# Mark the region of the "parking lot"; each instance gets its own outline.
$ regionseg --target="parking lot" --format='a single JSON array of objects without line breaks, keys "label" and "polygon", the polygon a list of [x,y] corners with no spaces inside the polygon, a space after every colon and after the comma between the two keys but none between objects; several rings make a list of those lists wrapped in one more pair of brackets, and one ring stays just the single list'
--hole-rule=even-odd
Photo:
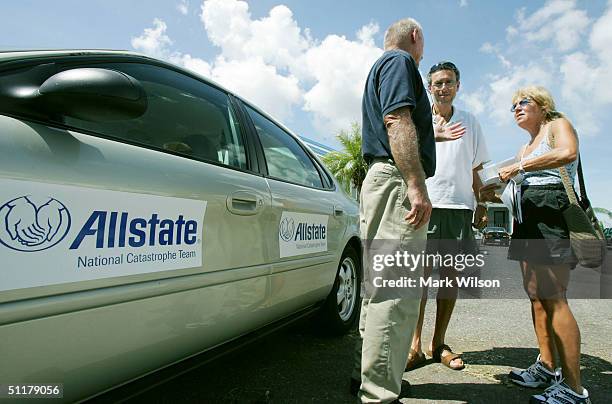
[{"label": "parking lot", "polygon": [[[340,338],[326,337],[312,319],[302,321],[231,353],[176,377],[167,373],[161,377],[151,377],[98,398],[93,402],[145,402],[164,403],[168,402],[243,403],[351,403],[356,401],[347,391],[352,362],[356,331]],[[410,395],[400,400],[404,403],[525,403],[534,391],[511,384],[506,376],[511,367],[525,367],[532,363],[537,353],[529,312],[529,302],[525,299],[489,299],[463,299],[458,302],[447,334],[447,343],[457,351],[462,352],[467,366],[464,371],[453,371],[431,361],[425,366],[403,375],[412,384]],[[608,402],[612,394],[612,356],[609,350],[609,337],[612,333],[612,300],[576,299],[570,303],[581,329],[582,347],[583,383],[589,390],[594,403]],[[518,272],[516,264],[505,260],[506,247],[485,247],[490,259],[498,274],[507,277],[509,287],[520,287],[520,279],[515,276]],[[424,342],[430,337],[435,305],[428,304],[424,331]],[[575,272],[575,279],[594,277],[588,270],[580,269],[583,273]]]}]

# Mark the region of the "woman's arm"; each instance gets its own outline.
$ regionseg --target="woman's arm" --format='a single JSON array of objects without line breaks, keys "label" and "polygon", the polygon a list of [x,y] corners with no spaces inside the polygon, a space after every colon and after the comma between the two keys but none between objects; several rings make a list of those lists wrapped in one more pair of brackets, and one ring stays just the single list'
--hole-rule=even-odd
[{"label": "woman's arm", "polygon": [[[523,161],[523,169],[527,172],[556,168],[560,167],[576,160],[578,153],[578,139],[571,124],[566,118],[559,118],[550,123],[555,139],[555,147],[550,151],[534,158]],[[500,170],[500,177],[502,181],[506,181],[518,174],[520,167],[520,161]],[[548,138],[541,141],[548,141]]]}]

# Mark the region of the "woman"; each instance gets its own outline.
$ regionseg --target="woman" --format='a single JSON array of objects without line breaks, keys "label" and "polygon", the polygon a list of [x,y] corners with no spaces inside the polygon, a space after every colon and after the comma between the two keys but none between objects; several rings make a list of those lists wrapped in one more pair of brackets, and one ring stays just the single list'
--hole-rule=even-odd
[{"label": "woman", "polygon": [[[566,290],[571,269],[577,262],[569,245],[569,233],[561,212],[570,205],[561,180],[560,168],[564,165],[572,181],[576,172],[578,151],[578,141],[571,123],[560,113],[555,110],[555,104],[549,92],[541,87],[527,87],[519,90],[513,96],[511,110],[518,126],[528,132],[531,140],[519,150],[516,163],[499,171],[499,176],[502,181],[514,180],[520,189],[516,196],[520,198],[522,222],[515,221],[508,258],[520,261],[525,289],[531,301],[531,312],[540,353],[535,363],[527,369],[510,373],[510,379],[521,386],[540,387],[549,386],[544,393],[532,396],[532,403],[590,403],[587,390],[582,387],[580,377],[580,334],[578,326],[566,300]],[[561,369],[555,370],[555,348],[559,354]]]}]

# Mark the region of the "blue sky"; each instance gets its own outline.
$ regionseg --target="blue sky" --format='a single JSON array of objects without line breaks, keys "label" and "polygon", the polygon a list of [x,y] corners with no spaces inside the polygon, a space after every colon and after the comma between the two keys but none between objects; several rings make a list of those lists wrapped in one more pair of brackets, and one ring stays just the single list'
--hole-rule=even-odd
[{"label": "blue sky", "polygon": [[425,54],[421,66],[422,73],[439,60],[452,60],[461,69],[462,76],[457,105],[476,114],[482,124],[493,160],[501,160],[511,156],[529,139],[527,133],[516,127],[508,110],[512,93],[517,87],[539,83],[550,89],[555,97],[558,110],[565,112],[578,129],[589,192],[594,205],[612,209],[612,197],[608,193],[612,118],[608,112],[612,107],[612,89],[609,83],[612,72],[612,0],[575,1],[571,0],[497,2],[472,0],[424,1],[308,1],[168,0],[134,1],[20,0],[1,3],[0,49],[65,48],[102,48],[135,50],[182,65],[216,81],[257,104],[297,133],[332,146],[338,146],[333,135],[360,118],[360,99],[364,81],[371,64],[382,53],[382,37],[388,25],[402,17],[414,17],[423,25],[425,36]]}]

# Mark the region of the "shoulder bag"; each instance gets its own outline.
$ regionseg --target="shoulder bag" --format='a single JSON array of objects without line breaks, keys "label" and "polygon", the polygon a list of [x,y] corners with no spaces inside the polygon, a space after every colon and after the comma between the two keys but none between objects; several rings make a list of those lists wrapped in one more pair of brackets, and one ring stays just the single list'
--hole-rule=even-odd
[{"label": "shoulder bag", "polygon": [[[580,155],[578,155],[578,166],[577,170],[580,193],[580,201],[578,199],[565,166],[559,167],[559,170],[562,181],[570,202],[570,206],[562,212],[570,234],[570,241],[571,247],[581,266],[600,269],[604,259],[606,251],[606,240],[598,220],[595,215],[587,196],[581,163]],[[548,133],[551,147],[554,148],[555,144],[555,138],[549,125]]]}]

